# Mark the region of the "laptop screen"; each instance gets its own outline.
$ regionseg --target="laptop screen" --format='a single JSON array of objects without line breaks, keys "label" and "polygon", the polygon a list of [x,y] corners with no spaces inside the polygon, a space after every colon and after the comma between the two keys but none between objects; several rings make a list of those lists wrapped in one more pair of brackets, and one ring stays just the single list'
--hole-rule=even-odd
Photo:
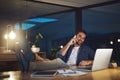
[{"label": "laptop screen", "polygon": [[110,67],[109,66],[110,61],[113,49],[109,49],[108,48],[104,49],[97,49],[96,52],[93,63],[92,70],[93,71],[103,69]]}]

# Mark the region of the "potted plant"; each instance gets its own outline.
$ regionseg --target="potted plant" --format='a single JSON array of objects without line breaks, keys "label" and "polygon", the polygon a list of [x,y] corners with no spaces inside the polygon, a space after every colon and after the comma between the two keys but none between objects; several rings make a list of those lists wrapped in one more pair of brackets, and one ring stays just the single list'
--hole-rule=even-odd
[{"label": "potted plant", "polygon": [[43,39],[43,35],[40,33],[38,33],[35,38],[36,38],[34,44],[32,44],[36,47],[39,47],[40,43],[39,42],[40,39]]},{"label": "potted plant", "polygon": [[40,39],[43,39],[43,35],[40,33],[38,33],[35,37],[35,41],[33,42],[32,49],[31,47],[32,52],[39,52],[40,50],[40,42],[39,44]]},{"label": "potted plant", "polygon": [[48,57],[51,61],[52,60],[56,58],[57,51],[59,51],[55,48],[51,48],[51,54],[48,55]]}]

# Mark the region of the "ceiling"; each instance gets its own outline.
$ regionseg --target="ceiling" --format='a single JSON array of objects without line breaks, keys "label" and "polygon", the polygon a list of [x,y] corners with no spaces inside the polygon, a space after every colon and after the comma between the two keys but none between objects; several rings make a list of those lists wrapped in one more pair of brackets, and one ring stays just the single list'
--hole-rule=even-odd
[{"label": "ceiling", "polygon": [[14,22],[23,20],[28,18],[40,16],[44,16],[46,15],[58,13],[66,11],[72,10],[76,8],[82,8],[90,6],[97,5],[105,3],[115,2],[117,0],[89,0],[91,1],[87,0],[0,0],[0,27],[4,22],[4,24],[8,24],[13,22],[14,24]]}]

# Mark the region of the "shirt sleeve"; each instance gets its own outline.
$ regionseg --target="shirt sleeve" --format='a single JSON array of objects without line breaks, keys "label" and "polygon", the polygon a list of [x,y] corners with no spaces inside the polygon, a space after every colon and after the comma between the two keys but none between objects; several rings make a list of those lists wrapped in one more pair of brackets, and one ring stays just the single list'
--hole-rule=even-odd
[{"label": "shirt sleeve", "polygon": [[95,51],[90,48],[89,49],[89,58],[90,60],[94,60]]},{"label": "shirt sleeve", "polygon": [[65,60],[65,56],[62,56],[60,51],[58,51],[56,56],[58,57],[56,58],[59,58],[63,60],[64,61]]}]

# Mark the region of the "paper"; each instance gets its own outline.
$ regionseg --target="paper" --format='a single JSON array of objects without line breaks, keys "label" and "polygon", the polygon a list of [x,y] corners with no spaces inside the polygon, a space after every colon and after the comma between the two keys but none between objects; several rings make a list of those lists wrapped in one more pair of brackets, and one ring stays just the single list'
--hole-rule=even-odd
[{"label": "paper", "polygon": [[69,69],[65,70],[57,70],[58,73],[63,75],[66,76],[78,76],[83,75],[88,73],[80,71],[76,71]]}]

